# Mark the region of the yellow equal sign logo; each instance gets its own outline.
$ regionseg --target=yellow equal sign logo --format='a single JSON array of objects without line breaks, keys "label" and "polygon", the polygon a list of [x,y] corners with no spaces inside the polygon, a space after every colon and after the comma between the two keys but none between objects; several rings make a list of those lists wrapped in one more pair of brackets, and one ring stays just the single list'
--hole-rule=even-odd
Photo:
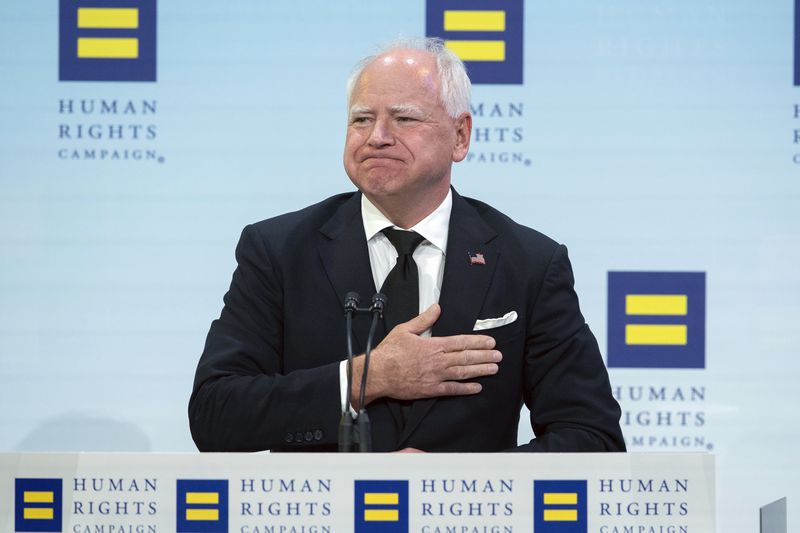
[{"label": "yellow equal sign logo", "polygon": [[187,492],[185,496],[185,503],[187,504],[186,517],[186,521],[215,521],[219,520],[219,510],[215,508],[189,508],[188,505],[199,505],[204,504],[215,505],[219,504],[219,492]]},{"label": "yellow equal sign logo", "polygon": [[[78,37],[77,42],[77,58],[103,59],[137,59],[139,55],[139,39],[134,37]],[[77,13],[77,28],[82,29],[139,29],[139,8],[108,8],[80,7]]]},{"label": "yellow equal sign logo", "polygon": [[62,532],[62,500],[63,488],[61,479],[29,478],[16,478],[14,492],[15,496],[14,513],[15,526],[13,531],[26,532]]},{"label": "yellow equal sign logo", "polygon": [[705,272],[663,272],[609,271],[608,277],[608,368],[705,368],[705,309],[706,305],[705,286]]},{"label": "yellow equal sign logo", "polygon": [[382,533],[408,533],[408,480],[355,480],[354,487],[354,525],[353,532],[358,533],[374,533],[378,531]]},{"label": "yellow equal sign logo", "polygon": [[575,506],[571,509],[559,508],[545,508],[543,511],[543,519],[547,522],[559,522],[568,521],[573,522],[578,520],[578,512],[577,508],[578,500],[578,493],[562,493],[546,492],[543,496],[543,502],[544,506],[554,505],[561,506]]},{"label": "yellow equal sign logo", "polygon": [[442,39],[446,47],[452,51],[465,62],[472,84],[523,84],[524,0],[471,0],[467,3],[463,0],[426,0],[426,36]]},{"label": "yellow equal sign logo", "polygon": [[59,81],[156,82],[157,44],[156,26],[157,20],[157,0],[59,0]]},{"label": "yellow equal sign logo", "polygon": [[588,529],[587,514],[587,480],[535,480],[534,485],[534,532],[539,533],[587,533]]},{"label": "yellow equal sign logo", "polygon": [[[506,12],[501,10],[445,10],[443,26],[445,31],[492,32],[506,32]],[[506,60],[506,44],[504,40],[463,40],[447,39],[444,44],[455,53],[464,61],[494,61],[501,62]]]},{"label": "yellow equal sign logo", "polygon": [[[399,493],[364,493],[364,503],[365,507],[372,506],[399,506]],[[364,520],[368,522],[374,521],[395,522],[399,520],[399,509],[387,509],[365,508],[364,513]]]},{"label": "yellow equal sign logo", "polygon": [[37,507],[23,506],[23,516],[25,520],[52,520],[54,517],[54,507],[51,505],[54,503],[54,492],[50,491],[23,491],[23,504],[33,503],[40,504],[52,504],[50,505]]},{"label": "yellow equal sign logo", "polygon": [[[688,294],[627,294],[625,298],[625,316],[638,316],[685,317],[688,313]],[[625,324],[625,345],[662,345],[685,346],[688,340],[688,328],[686,324]]]},{"label": "yellow equal sign logo", "polygon": [[177,533],[195,533],[199,531],[210,533],[226,533],[228,529],[228,480],[184,480],[178,479],[177,484]]}]

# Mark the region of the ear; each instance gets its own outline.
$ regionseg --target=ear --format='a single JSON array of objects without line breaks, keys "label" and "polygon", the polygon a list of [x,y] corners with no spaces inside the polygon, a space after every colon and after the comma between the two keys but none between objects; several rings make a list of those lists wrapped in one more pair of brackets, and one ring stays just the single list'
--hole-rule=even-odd
[{"label": "ear", "polygon": [[465,112],[455,120],[456,134],[456,142],[453,149],[452,160],[455,162],[460,162],[465,158],[469,150],[471,137],[472,121],[471,113]]}]

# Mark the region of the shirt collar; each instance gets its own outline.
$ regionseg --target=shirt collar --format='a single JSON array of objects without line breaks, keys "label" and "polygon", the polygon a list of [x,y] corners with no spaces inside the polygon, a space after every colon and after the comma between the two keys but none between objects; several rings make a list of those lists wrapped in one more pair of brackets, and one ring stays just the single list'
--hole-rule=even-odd
[{"label": "shirt collar", "polygon": [[[449,223],[452,207],[452,190],[448,190],[447,196],[435,210],[410,229],[418,233],[445,254],[447,244]],[[367,241],[371,240],[382,230],[388,227],[396,227],[382,212],[362,193],[361,198],[361,212]]]}]

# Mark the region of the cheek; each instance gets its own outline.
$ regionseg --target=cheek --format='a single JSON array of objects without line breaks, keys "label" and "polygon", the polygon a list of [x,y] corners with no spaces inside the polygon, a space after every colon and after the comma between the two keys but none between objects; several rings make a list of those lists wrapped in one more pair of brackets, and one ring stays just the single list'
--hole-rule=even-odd
[{"label": "cheek", "polygon": [[451,164],[451,147],[446,146],[438,142],[429,142],[427,145],[419,146],[417,151],[418,155],[418,160],[426,162],[424,164],[434,167],[438,167]]},{"label": "cheek", "polygon": [[362,170],[357,161],[357,152],[363,144],[360,140],[358,135],[354,135],[348,134],[345,141],[343,155],[343,166],[348,176],[352,179],[356,179]]},{"label": "cheek", "polygon": [[354,161],[355,153],[359,145],[352,136],[348,134],[345,141],[344,148],[344,159],[345,163]]},{"label": "cheek", "polygon": [[345,152],[353,153],[357,150],[362,146],[363,146],[366,140],[366,136],[361,132],[348,129],[345,140]]}]

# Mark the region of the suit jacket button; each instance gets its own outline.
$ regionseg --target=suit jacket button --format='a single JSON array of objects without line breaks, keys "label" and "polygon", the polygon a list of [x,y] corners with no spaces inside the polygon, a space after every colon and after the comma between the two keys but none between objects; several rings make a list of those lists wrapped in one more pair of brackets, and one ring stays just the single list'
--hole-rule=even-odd
[{"label": "suit jacket button", "polygon": [[284,439],[286,443],[292,443],[293,441],[293,436],[291,433],[287,433]]},{"label": "suit jacket button", "polygon": [[320,441],[321,440],[323,436],[323,432],[319,429],[314,432],[314,438],[316,441]]},{"label": "suit jacket button", "polygon": [[305,441],[307,442],[311,442],[313,439],[313,435],[311,431],[307,431],[305,434]]}]

